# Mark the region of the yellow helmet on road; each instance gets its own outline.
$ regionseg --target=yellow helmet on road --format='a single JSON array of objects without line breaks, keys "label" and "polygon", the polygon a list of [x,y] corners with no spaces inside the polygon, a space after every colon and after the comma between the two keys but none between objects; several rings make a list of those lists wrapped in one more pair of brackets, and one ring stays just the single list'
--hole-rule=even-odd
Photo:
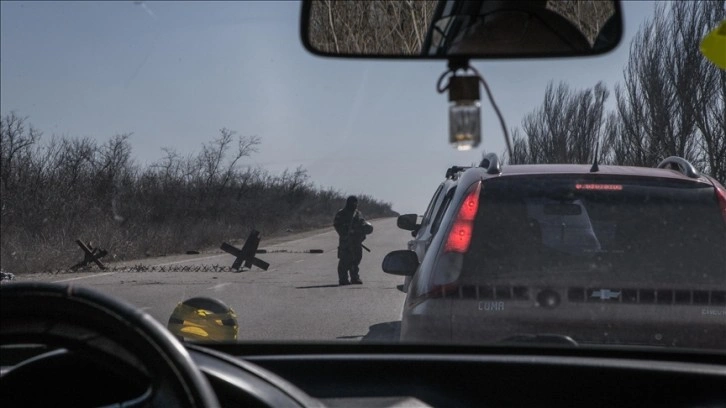
[{"label": "yellow helmet on road", "polygon": [[231,308],[219,300],[205,297],[195,297],[184,301],[178,304],[169,319],[168,328],[179,340],[222,342],[233,341],[237,340],[238,328],[237,316]]}]

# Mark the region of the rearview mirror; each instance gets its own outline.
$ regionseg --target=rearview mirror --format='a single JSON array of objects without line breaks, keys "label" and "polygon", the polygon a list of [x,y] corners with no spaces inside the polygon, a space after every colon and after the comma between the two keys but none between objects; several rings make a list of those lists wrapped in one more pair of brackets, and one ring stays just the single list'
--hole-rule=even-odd
[{"label": "rearview mirror", "polygon": [[417,230],[418,226],[417,222],[418,218],[417,214],[406,214],[404,215],[400,215],[397,219],[397,227],[404,230],[412,231]]},{"label": "rearview mirror", "polygon": [[413,251],[407,250],[399,250],[388,253],[384,258],[382,268],[384,272],[395,275],[406,276],[410,276],[414,275],[419,265],[417,254]]},{"label": "rearview mirror", "polygon": [[301,18],[302,40],[307,50],[317,55],[353,57],[424,59],[475,58],[508,58],[594,55],[607,52],[618,46],[622,33],[622,20],[619,1],[585,0],[564,0],[560,1],[532,0],[513,1],[491,0],[354,1],[304,0]]}]

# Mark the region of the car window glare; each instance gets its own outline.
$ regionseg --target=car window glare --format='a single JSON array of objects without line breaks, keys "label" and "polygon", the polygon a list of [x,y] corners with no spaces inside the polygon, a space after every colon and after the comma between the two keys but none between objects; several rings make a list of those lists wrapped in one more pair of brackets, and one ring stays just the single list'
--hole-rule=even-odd
[{"label": "car window glare", "polygon": [[444,185],[442,182],[439,186],[433,196],[423,216],[422,223],[421,222],[422,227],[427,227],[430,222],[432,213],[435,207],[436,202],[438,201],[442,191],[444,189]]},{"label": "car window glare", "polygon": [[454,196],[456,191],[456,186],[448,192],[439,208],[432,224],[431,230],[431,234],[435,235],[438,230],[443,219],[443,217],[447,210]]}]

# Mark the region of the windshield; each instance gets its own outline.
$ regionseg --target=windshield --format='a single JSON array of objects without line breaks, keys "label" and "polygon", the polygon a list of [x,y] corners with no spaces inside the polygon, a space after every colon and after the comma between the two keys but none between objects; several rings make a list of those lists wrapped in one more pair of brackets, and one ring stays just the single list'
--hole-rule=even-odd
[{"label": "windshield", "polygon": [[[449,119],[455,116],[455,103],[437,91],[437,82],[447,70],[446,61],[324,58],[306,52],[300,37],[301,2],[5,1],[0,3],[1,226],[0,231],[2,281],[42,281],[88,286],[138,306],[186,341],[245,342],[350,342],[474,344],[491,345],[520,334],[560,333],[588,343],[615,347],[640,345],[705,349],[717,348],[726,324],[726,189],[726,74],[702,55],[698,44],[726,17],[725,1],[663,2],[620,2],[624,29],[620,46],[602,55],[577,58],[499,59],[470,61],[487,83],[504,123],[486,97],[466,108],[480,117],[481,143],[465,150],[451,142]],[[499,326],[502,335],[457,337],[457,324],[485,327],[481,314],[466,321],[467,309],[483,313],[500,305],[481,294],[500,285],[524,306],[503,304],[509,322],[541,319],[551,289],[566,303],[601,299],[657,305],[662,309],[583,309],[560,328],[556,319],[541,327]],[[461,205],[474,178],[482,183],[470,241],[461,254],[446,254],[448,234],[459,226]],[[574,1],[548,2],[548,8],[585,27],[587,48],[612,13],[585,1],[599,16],[592,25]],[[397,249],[415,253],[415,271],[404,276],[383,272],[383,258]],[[385,12],[394,20],[412,11],[420,21],[433,18],[435,2],[392,2]],[[470,305],[432,294],[427,282],[451,281],[477,301]],[[597,328],[617,325],[629,317],[642,337],[601,338]],[[579,164],[573,174],[535,170],[536,176],[510,172],[519,165]],[[486,173],[469,175],[487,153],[496,155],[502,174]],[[649,340],[667,315],[680,317],[671,342],[666,326],[658,343]],[[591,182],[590,167],[629,166],[629,170]],[[408,39],[411,51],[438,46],[422,32]],[[655,168],[670,156],[684,158],[695,171],[689,176],[676,161]],[[689,323],[699,330],[686,341],[676,340]],[[595,183],[616,186],[609,190],[583,187]],[[335,16],[317,13],[319,25]]]}]

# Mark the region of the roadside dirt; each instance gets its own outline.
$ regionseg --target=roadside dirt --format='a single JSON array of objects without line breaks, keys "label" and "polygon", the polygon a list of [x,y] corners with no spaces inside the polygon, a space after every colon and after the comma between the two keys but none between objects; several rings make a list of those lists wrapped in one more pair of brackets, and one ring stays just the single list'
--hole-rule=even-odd
[{"label": "roadside dirt", "polygon": [[[207,257],[226,253],[217,246],[205,249],[198,250],[199,254],[173,254],[157,257],[151,257],[114,263],[110,262],[104,263],[110,267],[120,267],[137,265],[142,264],[167,264]],[[259,249],[264,249],[268,246],[270,246],[285,242],[302,239],[312,236],[327,232],[332,230],[332,226],[297,232],[293,231],[289,232],[282,232],[268,236],[262,235]],[[239,248],[244,244],[244,240],[236,240],[228,243]],[[370,219],[372,221],[379,219]]]}]

